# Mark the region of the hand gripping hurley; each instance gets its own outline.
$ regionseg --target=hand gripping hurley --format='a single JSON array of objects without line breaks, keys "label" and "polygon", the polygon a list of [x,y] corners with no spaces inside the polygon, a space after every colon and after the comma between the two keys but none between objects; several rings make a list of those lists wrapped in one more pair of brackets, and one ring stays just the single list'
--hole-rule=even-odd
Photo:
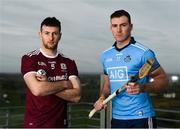
[{"label": "hand gripping hurley", "polygon": [[[148,75],[155,61],[155,59],[153,58],[149,58],[146,63],[142,66],[136,75],[132,76],[130,80],[124,85],[121,87],[116,91],[107,97],[103,102],[103,104],[105,104],[109,102],[111,100],[121,92],[127,88],[125,86],[130,82],[136,82],[140,79]],[[90,118],[96,113],[96,109],[94,108],[89,114],[89,118]]]}]

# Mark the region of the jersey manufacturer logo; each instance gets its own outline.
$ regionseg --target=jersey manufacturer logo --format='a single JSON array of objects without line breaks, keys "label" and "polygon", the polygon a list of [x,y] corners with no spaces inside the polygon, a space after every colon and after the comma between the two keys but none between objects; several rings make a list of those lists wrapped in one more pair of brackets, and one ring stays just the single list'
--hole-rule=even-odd
[{"label": "jersey manufacturer logo", "polygon": [[43,66],[47,66],[44,62],[38,61],[38,65]]},{"label": "jersey manufacturer logo", "polygon": [[122,66],[120,67],[113,67],[107,68],[107,71],[111,82],[124,81],[128,81],[127,67],[126,66]]},{"label": "jersey manufacturer logo", "polygon": [[120,61],[123,54],[121,53],[117,54],[116,55],[116,61]]}]

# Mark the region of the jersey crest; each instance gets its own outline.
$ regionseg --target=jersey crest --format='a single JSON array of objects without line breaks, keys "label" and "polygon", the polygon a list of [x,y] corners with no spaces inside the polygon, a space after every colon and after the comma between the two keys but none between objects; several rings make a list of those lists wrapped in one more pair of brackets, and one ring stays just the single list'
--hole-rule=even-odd
[{"label": "jersey crest", "polygon": [[60,65],[62,70],[66,70],[67,68],[67,67],[65,63],[61,63]]}]

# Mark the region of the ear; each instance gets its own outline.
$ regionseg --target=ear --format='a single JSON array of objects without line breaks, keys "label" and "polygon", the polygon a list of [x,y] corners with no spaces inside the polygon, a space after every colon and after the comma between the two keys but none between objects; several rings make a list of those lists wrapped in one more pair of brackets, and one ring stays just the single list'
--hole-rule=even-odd
[{"label": "ear", "polygon": [[112,24],[110,24],[109,29],[112,34]]},{"label": "ear", "polygon": [[130,24],[131,27],[131,31],[133,28],[133,24],[131,22],[131,26]]},{"label": "ear", "polygon": [[62,36],[62,32],[60,32],[60,40]]},{"label": "ear", "polygon": [[43,36],[42,35],[41,31],[39,32],[38,33],[39,37]]}]

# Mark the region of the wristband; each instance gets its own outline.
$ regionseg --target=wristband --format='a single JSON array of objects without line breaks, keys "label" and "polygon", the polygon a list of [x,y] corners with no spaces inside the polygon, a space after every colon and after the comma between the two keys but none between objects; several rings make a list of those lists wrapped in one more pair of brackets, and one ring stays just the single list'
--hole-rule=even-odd
[{"label": "wristband", "polygon": [[99,98],[99,100],[103,101],[104,99],[105,101],[105,96],[103,95],[102,94]]}]

